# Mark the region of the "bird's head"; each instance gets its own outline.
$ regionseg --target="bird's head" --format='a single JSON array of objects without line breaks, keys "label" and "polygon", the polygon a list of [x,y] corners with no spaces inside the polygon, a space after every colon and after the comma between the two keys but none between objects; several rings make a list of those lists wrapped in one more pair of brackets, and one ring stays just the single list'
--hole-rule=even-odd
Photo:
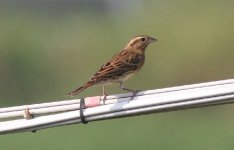
[{"label": "bird's head", "polygon": [[158,40],[149,36],[143,35],[138,35],[140,36],[136,36],[130,40],[128,44],[127,44],[125,48],[132,48],[141,50],[145,50],[145,49],[150,43],[155,42]]}]

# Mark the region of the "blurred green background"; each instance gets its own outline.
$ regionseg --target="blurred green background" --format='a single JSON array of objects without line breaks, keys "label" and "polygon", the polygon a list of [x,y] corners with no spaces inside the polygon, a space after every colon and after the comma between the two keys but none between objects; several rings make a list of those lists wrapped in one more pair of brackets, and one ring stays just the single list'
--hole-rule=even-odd
[{"label": "blurred green background", "polygon": [[[151,1],[129,0],[112,1],[104,0],[31,0],[1,0],[0,5],[0,107],[5,107],[70,99],[64,95],[76,88],[84,82],[107,60],[114,54],[123,48],[130,38],[139,34],[145,34],[158,38],[158,42],[149,46],[146,55],[147,59],[143,70],[125,84],[130,88],[141,89],[154,89],[202,82],[234,78],[234,0],[159,0]],[[89,123],[88,125],[74,125],[41,130],[34,134],[30,133],[23,133],[0,136],[0,150],[27,149],[37,150],[48,149],[62,150],[66,149],[99,150],[142,149],[153,150],[157,149],[170,150],[181,150],[185,149],[196,150],[227,150],[234,149],[234,132],[233,105],[211,107],[126,118]],[[101,87],[96,86],[87,90],[76,97],[92,96],[101,94]],[[108,86],[109,93],[122,93],[116,86]]]}]

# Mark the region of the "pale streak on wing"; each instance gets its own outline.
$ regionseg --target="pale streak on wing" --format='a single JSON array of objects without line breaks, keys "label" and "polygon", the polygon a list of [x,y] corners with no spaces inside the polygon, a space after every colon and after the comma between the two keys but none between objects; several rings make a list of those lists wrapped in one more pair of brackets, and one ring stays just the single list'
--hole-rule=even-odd
[{"label": "pale streak on wing", "polygon": [[105,64],[91,77],[90,82],[92,82],[98,84],[98,83],[113,80],[120,80],[126,76],[127,75],[133,73],[138,70],[138,68],[142,66],[144,62],[144,55],[140,55],[136,53],[134,53],[130,51],[120,51],[119,53],[114,56]]}]

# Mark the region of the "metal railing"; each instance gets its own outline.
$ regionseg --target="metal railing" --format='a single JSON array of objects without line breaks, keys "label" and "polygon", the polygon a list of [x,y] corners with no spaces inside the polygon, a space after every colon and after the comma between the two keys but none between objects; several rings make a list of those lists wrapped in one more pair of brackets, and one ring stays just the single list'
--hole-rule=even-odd
[{"label": "metal railing", "polygon": [[[173,87],[139,92],[132,100],[132,94],[130,93],[107,96],[104,104],[101,96],[91,97],[84,98],[84,108],[81,108],[81,99],[61,101],[49,103],[37,104],[4,108],[0,108],[0,119],[4,120],[0,124],[0,134],[16,133],[17,132],[34,131],[46,128],[79,123],[83,122],[83,123],[101,120],[116,118],[133,116],[161,112],[192,108],[230,103],[234,102],[234,79],[227,80],[218,81]],[[33,115],[32,119],[22,117],[26,115]]]}]

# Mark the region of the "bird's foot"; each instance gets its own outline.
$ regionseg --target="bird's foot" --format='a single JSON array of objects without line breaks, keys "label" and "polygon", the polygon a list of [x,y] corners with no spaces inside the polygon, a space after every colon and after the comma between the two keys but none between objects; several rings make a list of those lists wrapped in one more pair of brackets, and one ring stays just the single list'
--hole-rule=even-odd
[{"label": "bird's foot", "polygon": [[105,93],[103,96],[103,98],[101,98],[101,101],[102,99],[104,106],[107,99],[106,97],[109,96]]},{"label": "bird's foot", "polygon": [[134,97],[141,91],[143,90],[134,90],[133,92],[132,90],[132,95],[128,101],[128,103],[132,100],[133,100]]}]

